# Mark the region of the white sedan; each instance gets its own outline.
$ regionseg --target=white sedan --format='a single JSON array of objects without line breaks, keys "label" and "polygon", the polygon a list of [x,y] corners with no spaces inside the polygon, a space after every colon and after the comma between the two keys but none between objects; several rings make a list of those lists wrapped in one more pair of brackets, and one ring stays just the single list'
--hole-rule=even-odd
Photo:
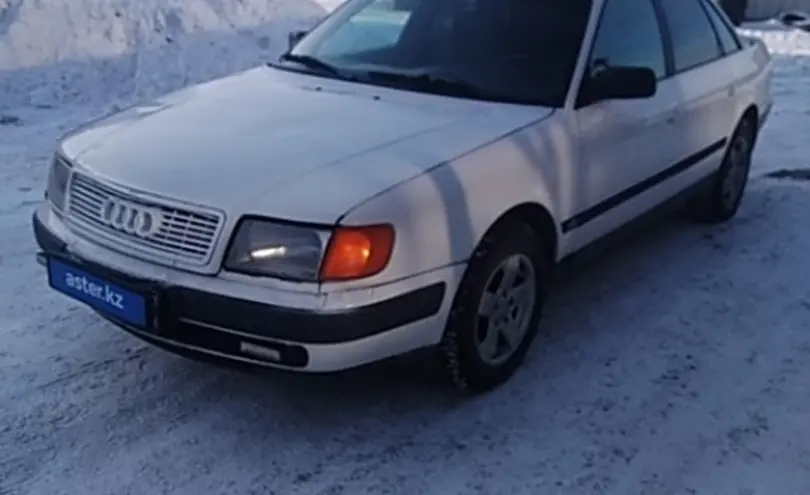
[{"label": "white sedan", "polygon": [[735,216],[746,186],[752,151],[770,106],[771,59],[763,44],[739,36],[712,0],[349,0],[308,33],[291,36],[291,48],[278,61],[175,92],[83,126],[61,140],[50,170],[45,201],[34,214],[33,225],[51,288],[84,303],[120,327],[152,343],[180,353],[302,372],[334,372],[419,350],[434,350],[455,385],[477,393],[504,383],[522,363],[538,330],[550,273],[559,261],[670,199],[688,196],[688,209],[699,221],[722,222]]}]

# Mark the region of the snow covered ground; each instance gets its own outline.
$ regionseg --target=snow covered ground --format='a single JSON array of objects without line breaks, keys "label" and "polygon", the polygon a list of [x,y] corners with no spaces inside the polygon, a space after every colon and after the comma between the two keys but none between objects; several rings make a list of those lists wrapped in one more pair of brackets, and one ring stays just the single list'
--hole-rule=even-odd
[{"label": "snow covered ground", "polygon": [[766,177],[776,170],[810,168],[807,124],[810,113],[810,35],[749,26],[749,32],[763,37],[777,57],[776,108],[758,144],[755,177],[739,218],[726,227],[706,229],[669,218],[639,233],[622,247],[567,265],[545,321],[549,336],[537,344],[525,369],[503,388],[487,396],[465,401],[451,399],[425,372],[389,366],[379,372],[317,378],[246,375],[194,363],[154,349],[99,320],[87,310],[48,290],[43,271],[35,263],[29,215],[41,196],[46,167],[55,139],[65,130],[125,103],[253,64],[279,52],[287,29],[310,22],[331,6],[320,0],[0,0],[0,274],[0,494],[148,494],[360,495],[365,494],[638,494],[797,495],[810,493],[810,372],[810,270],[806,261],[810,246],[810,183]]}]

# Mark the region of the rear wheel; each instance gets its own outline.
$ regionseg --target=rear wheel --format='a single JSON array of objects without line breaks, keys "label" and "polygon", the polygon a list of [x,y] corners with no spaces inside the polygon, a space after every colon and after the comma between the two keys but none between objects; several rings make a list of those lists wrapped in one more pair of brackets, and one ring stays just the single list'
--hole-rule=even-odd
[{"label": "rear wheel", "polygon": [[744,119],[739,125],[732,137],[727,149],[722,165],[710,179],[705,190],[700,192],[698,196],[690,203],[689,208],[692,217],[699,221],[707,223],[721,223],[729,220],[735,216],[738,210],[747,185],[750,169],[756,131],[752,119]]},{"label": "rear wheel", "polygon": [[472,256],[466,273],[456,295],[440,349],[441,359],[450,379],[458,388],[472,392],[487,391],[507,381],[522,363],[538,328],[551,262],[548,249],[532,228],[520,220],[507,218],[496,225],[485,237]]}]

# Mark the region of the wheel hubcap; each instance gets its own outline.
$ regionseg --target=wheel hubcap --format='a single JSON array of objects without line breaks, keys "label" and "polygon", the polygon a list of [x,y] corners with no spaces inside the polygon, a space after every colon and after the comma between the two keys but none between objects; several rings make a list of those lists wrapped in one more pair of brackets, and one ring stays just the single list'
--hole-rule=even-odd
[{"label": "wheel hubcap", "polygon": [[728,170],[722,183],[722,199],[723,203],[726,208],[733,208],[741,196],[745,187],[749,170],[750,160],[749,145],[747,140],[743,135],[735,138],[729,150],[728,161]]},{"label": "wheel hubcap", "polygon": [[532,261],[524,254],[515,254],[504,260],[492,273],[487,283],[479,306],[476,331],[476,345],[481,358],[490,365],[498,365],[509,359],[519,347],[527,333],[536,302],[537,294],[537,285],[536,274]]}]

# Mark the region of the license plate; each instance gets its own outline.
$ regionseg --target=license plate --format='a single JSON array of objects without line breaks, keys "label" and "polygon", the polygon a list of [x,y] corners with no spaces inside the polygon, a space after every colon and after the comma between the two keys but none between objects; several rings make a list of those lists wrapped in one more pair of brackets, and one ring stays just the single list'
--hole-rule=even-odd
[{"label": "license plate", "polygon": [[147,298],[143,295],[106,280],[78,266],[57,259],[49,258],[48,265],[49,284],[55,290],[72,298],[88,305],[103,315],[142,328],[147,327]]}]

